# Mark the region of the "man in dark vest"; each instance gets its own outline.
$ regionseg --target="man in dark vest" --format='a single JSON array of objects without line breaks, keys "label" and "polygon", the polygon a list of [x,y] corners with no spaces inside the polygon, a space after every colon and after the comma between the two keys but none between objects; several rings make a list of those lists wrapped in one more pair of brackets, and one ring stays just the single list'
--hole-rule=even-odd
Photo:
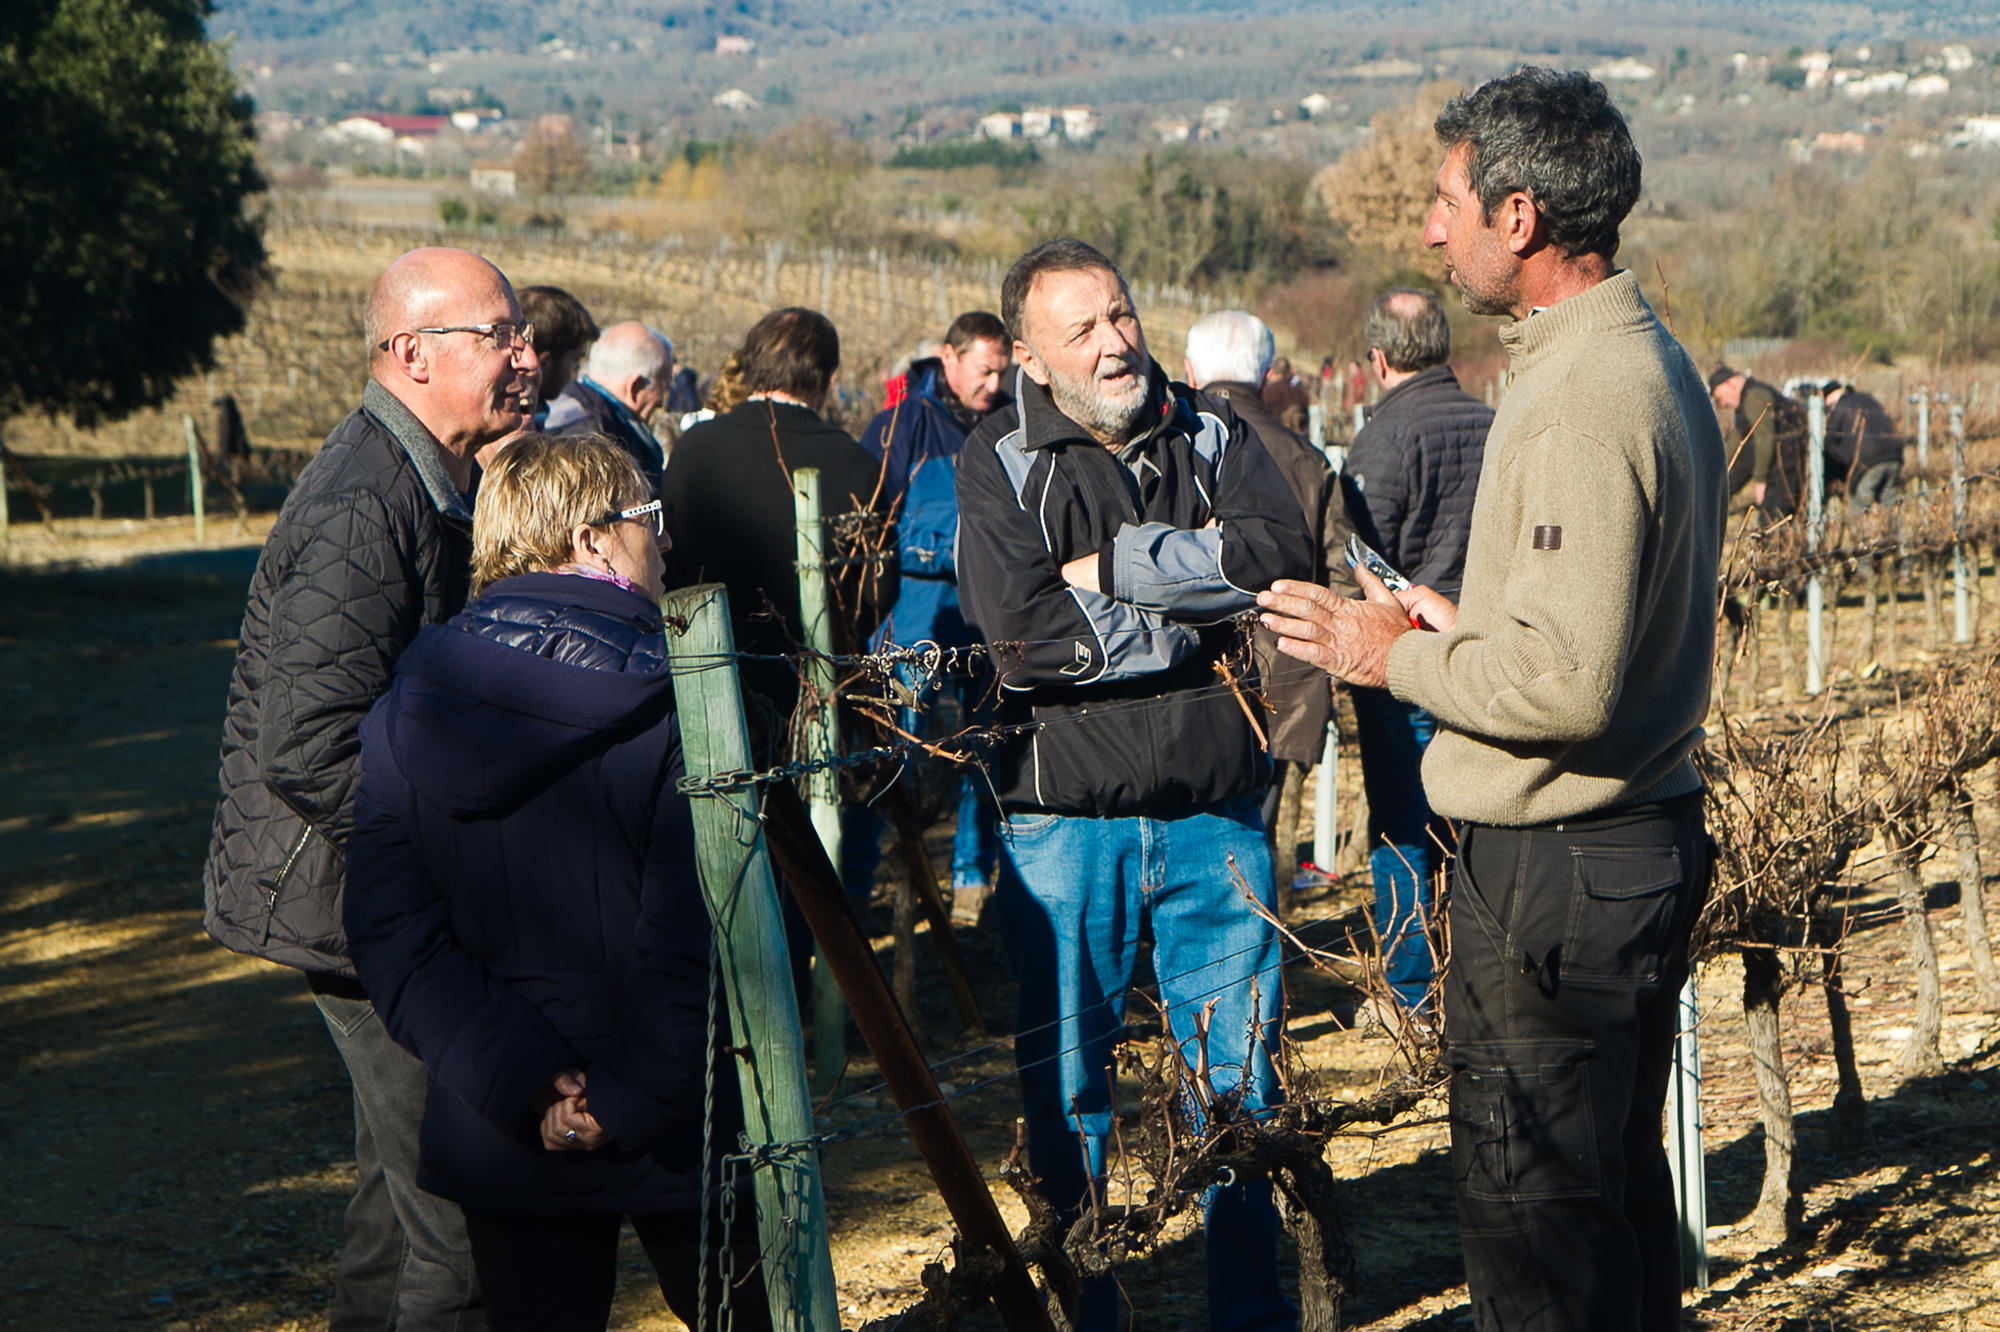
[{"label": "man in dark vest", "polygon": [[1853,512],[1864,512],[1878,504],[1894,504],[1899,497],[1905,444],[1903,437],[1881,401],[1847,383],[1836,381],[1826,387],[1826,450],[1828,488],[1843,487]]},{"label": "man in dark vest", "polygon": [[[1380,294],[1363,320],[1370,364],[1385,392],[1350,449],[1347,467],[1367,514],[1366,537],[1389,564],[1410,579],[1455,597],[1461,586],[1473,505],[1493,410],[1463,390],[1449,364],[1450,330],[1441,303],[1427,291],[1399,287]],[[1425,926],[1434,906],[1433,877],[1450,842],[1449,826],[1433,814],[1420,777],[1423,757],[1436,728],[1432,714],[1381,689],[1356,687],[1351,692],[1369,811],[1369,855],[1375,894],[1375,920],[1386,980],[1404,1010],[1422,1010],[1436,970]]]}]

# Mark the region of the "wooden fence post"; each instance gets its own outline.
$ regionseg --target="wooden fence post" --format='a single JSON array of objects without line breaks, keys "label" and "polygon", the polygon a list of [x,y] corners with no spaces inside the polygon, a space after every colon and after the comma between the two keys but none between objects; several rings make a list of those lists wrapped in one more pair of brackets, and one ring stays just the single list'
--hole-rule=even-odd
[{"label": "wooden fence post", "polygon": [[7,451],[3,439],[0,439],[0,545],[11,544],[10,522],[6,489],[7,485],[6,469]]},{"label": "wooden fence post", "polygon": [[[824,760],[839,752],[837,719],[832,698],[836,680],[829,657],[831,648],[819,473],[816,468],[799,468],[791,473],[795,507],[797,573],[804,641],[815,655],[805,664],[803,691],[810,714],[804,729],[804,760]],[[812,995],[814,1029],[813,1090],[822,1099],[837,1089],[845,1063],[846,1005],[823,954],[814,956]],[[813,825],[832,864],[841,864],[842,836],[838,773],[830,768],[810,774],[805,780]]]},{"label": "wooden fence post", "polygon": [[205,542],[205,501],[200,444],[193,417],[183,412],[182,420],[187,447],[191,502],[195,539],[198,544]]},{"label": "wooden fence post", "polygon": [[[782,917],[761,829],[757,790],[743,785],[700,792],[691,801],[702,887],[716,931],[722,984],[735,1041],[748,1053],[736,1058],[748,1137],[754,1145],[791,1144],[784,1167],[761,1164],[754,1174],[760,1246],[774,1332],[836,1332],[841,1327],[828,1242],[819,1157],[806,1078],[802,1035]],[[692,784],[749,769],[750,756],[724,588],[709,583],[671,591],[662,598],[686,771]]]}]

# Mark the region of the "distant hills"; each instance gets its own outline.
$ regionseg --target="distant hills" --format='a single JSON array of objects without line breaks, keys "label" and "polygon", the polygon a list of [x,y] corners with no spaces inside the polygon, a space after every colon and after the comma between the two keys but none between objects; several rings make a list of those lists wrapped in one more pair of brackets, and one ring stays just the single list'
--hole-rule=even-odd
[{"label": "distant hills", "polygon": [[691,137],[757,136],[806,115],[828,117],[864,137],[892,136],[929,123],[960,133],[979,115],[1008,104],[1084,104],[1116,110],[1142,125],[1154,106],[1192,112],[1208,102],[1241,99],[1268,115],[1314,91],[1330,95],[1352,121],[1396,95],[1385,68],[1448,70],[1457,79],[1489,77],[1525,59],[1587,67],[1617,56],[1642,56],[1656,64],[1727,60],[1733,50],[1780,57],[1791,47],[1874,45],[1879,60],[1961,39],[1992,46],[1995,0],[1874,0],[1870,3],[1805,3],[1800,0],[932,0],[723,0],[717,4],[668,0],[470,0],[419,8],[403,0],[217,0],[209,30],[230,40],[260,108],[314,119],[361,110],[432,112],[473,101],[504,106],[511,115],[572,111],[612,127],[666,126]]},{"label": "distant hills", "polygon": [[566,0],[529,6],[514,0],[463,0],[448,7],[416,9],[404,0],[217,0],[210,28],[252,42],[311,48],[333,45],[361,55],[418,45],[434,50],[469,46],[526,52],[551,34],[575,41],[667,33],[704,46],[725,33],[762,38],[849,37],[895,28],[956,32],[1050,24],[1145,28],[1279,18],[1300,18],[1315,28],[1373,32],[1417,25],[1449,43],[1455,26],[1486,31],[1510,25],[1561,25],[1582,34],[1658,27],[1664,22],[1720,33],[1791,34],[1800,42],[1826,41],[1847,34],[1943,39],[1991,34],[1995,23],[1995,0],[1872,0],[1844,3],[1804,3],[1799,0],[1706,0],[1697,4],[1661,0],[1178,0],[852,0],[731,0],[727,3],[646,3],[642,0]]}]

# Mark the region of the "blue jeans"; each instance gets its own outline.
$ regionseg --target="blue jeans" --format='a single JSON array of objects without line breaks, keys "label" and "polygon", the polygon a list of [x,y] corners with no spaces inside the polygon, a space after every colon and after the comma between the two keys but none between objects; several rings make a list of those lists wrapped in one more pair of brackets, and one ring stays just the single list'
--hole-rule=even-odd
[{"label": "blue jeans", "polygon": [[967,773],[961,780],[953,847],[952,888],[987,886],[991,884],[999,852],[998,812],[981,774]]},{"label": "blue jeans", "polygon": [[1433,880],[1442,858],[1436,837],[1449,845],[1449,826],[1433,815],[1421,783],[1422,757],[1435,732],[1435,718],[1420,708],[1399,700],[1385,690],[1357,688],[1352,691],[1364,787],[1368,799],[1370,863],[1375,893],[1375,923],[1386,980],[1405,1009],[1421,1008],[1434,978],[1434,962],[1424,927],[1434,908]]},{"label": "blue jeans", "polygon": [[[1281,1097],[1271,1062],[1282,1013],[1279,939],[1274,928],[1254,912],[1233,881],[1238,877],[1268,910],[1275,904],[1269,857],[1255,797],[1245,797],[1176,818],[1008,815],[1001,831],[1007,911],[1020,984],[1016,1048],[1025,1104],[1031,1165],[1050,1201],[1067,1216],[1076,1216],[1105,1181],[1105,1143],[1114,1117],[1112,1049],[1119,1039],[1143,924],[1151,921],[1154,967],[1172,1033],[1197,1065],[1196,1018],[1212,1003],[1207,1054],[1211,1086],[1222,1096],[1238,1090],[1246,1112],[1274,1105]],[[1225,1332],[1291,1328],[1297,1320],[1280,1287],[1277,1263],[1277,1217],[1267,1178],[1212,1191],[1207,1205],[1210,1327]],[[1081,1332],[1105,1332],[1117,1323],[1117,1289],[1109,1279],[1088,1284],[1075,1320]]]}]

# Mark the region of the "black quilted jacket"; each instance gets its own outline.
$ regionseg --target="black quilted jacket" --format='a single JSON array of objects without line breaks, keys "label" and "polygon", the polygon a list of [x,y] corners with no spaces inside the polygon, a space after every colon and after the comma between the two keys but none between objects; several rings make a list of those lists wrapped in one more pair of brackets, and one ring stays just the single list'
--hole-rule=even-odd
[{"label": "black quilted jacket", "polygon": [[424,625],[445,621],[465,604],[469,580],[470,510],[443,470],[435,442],[399,402],[371,380],[360,407],[336,428],[300,475],[278,516],[252,579],[229,695],[221,748],[220,795],[204,877],[205,923],[210,934],[229,948],[310,972],[352,978],[340,902],[362,719],[389,682],[396,660]]},{"label": "black quilted jacket", "polygon": [[1413,581],[1454,596],[1460,586],[1486,436],[1494,410],[1463,391],[1449,365],[1422,370],[1384,395],[1355,439],[1345,468],[1360,489],[1375,535],[1364,534],[1389,563]]}]

